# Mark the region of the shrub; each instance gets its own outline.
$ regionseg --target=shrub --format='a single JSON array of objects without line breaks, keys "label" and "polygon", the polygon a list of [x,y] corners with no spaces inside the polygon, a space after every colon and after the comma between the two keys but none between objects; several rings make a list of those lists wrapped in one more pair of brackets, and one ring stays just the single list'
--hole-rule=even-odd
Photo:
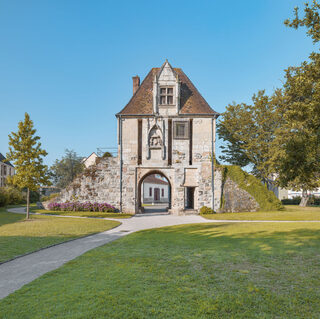
[{"label": "shrub", "polygon": [[1,207],[8,205],[18,205],[24,203],[22,192],[18,189],[12,186],[8,186],[0,188],[0,207],[3,206]]},{"label": "shrub", "polygon": [[18,189],[14,187],[10,186],[6,187],[5,190],[7,198],[7,205],[18,205],[24,203],[23,196],[22,192]]},{"label": "shrub", "polygon": [[291,199],[282,199],[281,201],[283,205],[299,205],[301,200],[301,197],[297,196],[298,197],[295,197]]},{"label": "shrub", "polygon": [[[283,205],[298,205],[300,204],[301,198],[300,196],[297,196],[291,199],[282,199],[281,201]],[[320,197],[317,197],[313,195],[312,194],[309,198],[308,202],[308,206],[320,206]]]},{"label": "shrub", "polygon": [[4,188],[0,188],[0,207],[3,207],[7,205],[7,197],[3,189]]},{"label": "shrub", "polygon": [[223,178],[224,180],[229,177],[232,180],[242,189],[246,191],[253,196],[262,211],[279,210],[284,209],[280,201],[273,192],[268,190],[266,185],[262,184],[260,180],[254,176],[244,171],[238,166],[233,165],[227,166],[220,166],[223,170]]},{"label": "shrub", "polygon": [[200,212],[201,215],[210,214],[214,214],[215,212],[213,209],[206,206],[202,206],[204,207],[201,207]]},{"label": "shrub", "polygon": [[102,212],[116,212],[116,208],[111,205],[107,203],[87,202],[68,202],[62,203],[52,202],[48,204],[48,208],[49,210],[60,211],[83,211]]},{"label": "shrub", "polygon": [[53,193],[48,196],[41,196],[41,201],[48,201],[54,199],[59,196],[59,193]]}]

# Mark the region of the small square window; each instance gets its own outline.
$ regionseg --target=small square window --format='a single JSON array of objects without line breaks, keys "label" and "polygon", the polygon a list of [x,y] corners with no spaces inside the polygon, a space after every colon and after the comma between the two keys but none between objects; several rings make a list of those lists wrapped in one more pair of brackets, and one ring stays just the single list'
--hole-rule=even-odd
[{"label": "small square window", "polygon": [[163,105],[173,105],[173,88],[167,87],[161,87],[160,90],[160,104]]},{"label": "small square window", "polygon": [[174,127],[174,138],[177,139],[187,139],[189,138],[188,129],[188,122],[180,121],[181,122],[176,121]]}]

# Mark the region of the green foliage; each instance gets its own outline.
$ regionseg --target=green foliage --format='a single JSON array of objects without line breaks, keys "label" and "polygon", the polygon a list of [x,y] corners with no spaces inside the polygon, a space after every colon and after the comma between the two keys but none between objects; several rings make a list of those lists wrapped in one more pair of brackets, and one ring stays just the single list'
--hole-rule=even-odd
[{"label": "green foliage", "polygon": [[6,194],[3,190],[3,188],[0,188],[0,207],[3,207],[7,205],[7,198]]},{"label": "green foliage", "polygon": [[303,197],[307,197],[306,191],[320,187],[320,103],[320,54],[313,53],[309,63],[304,62],[298,67],[291,67],[286,70],[286,80],[282,93],[283,98],[279,104],[278,112],[283,120],[282,126],[277,129],[275,133],[275,138],[272,143],[272,154],[271,161],[273,170],[278,173],[278,177],[277,181],[278,185],[285,188],[289,187],[296,190],[303,190]]},{"label": "green foliage", "polygon": [[200,215],[212,214],[216,213],[215,212],[213,209],[206,206],[204,206],[200,208]]},{"label": "green foliage", "polygon": [[245,104],[246,103],[228,105],[217,127],[217,131],[220,138],[227,142],[226,146],[222,146],[222,155],[220,159],[234,165],[238,165],[242,167],[251,164],[253,168],[252,171],[256,176],[265,181],[268,181],[270,174],[270,164],[269,160],[272,152],[270,150],[271,142],[274,138],[275,129],[282,123],[276,112],[276,104],[278,92],[272,97],[267,96],[264,91],[260,91],[252,97],[253,105]]},{"label": "green foliage", "polygon": [[107,157],[113,157],[111,153],[109,152],[105,152],[102,157],[104,158]]},{"label": "green foliage", "polygon": [[66,149],[65,154],[60,160],[56,159],[54,163],[50,168],[51,176],[55,185],[60,188],[64,188],[70,184],[78,174],[84,171],[84,166],[81,161],[82,159],[75,151]]},{"label": "green foliage", "polygon": [[[30,203],[35,203],[39,201],[40,199],[40,195],[38,191],[30,191]],[[24,191],[23,193],[23,197],[26,203],[27,199],[27,191]]]},{"label": "green foliage", "polygon": [[[282,199],[281,201],[283,205],[299,205],[301,201],[301,197],[299,196],[298,196],[291,199]],[[320,206],[320,197],[315,197],[314,195],[311,195],[310,197],[309,195],[308,206]]]},{"label": "green foliage", "polygon": [[10,205],[16,205],[21,204],[26,202],[22,192],[18,188],[10,186],[6,187],[5,186],[4,190],[6,194],[7,198],[7,204]]},{"label": "green foliage", "polygon": [[49,178],[47,171],[47,166],[43,164],[43,159],[47,154],[47,152],[41,148],[40,137],[35,135],[36,131],[33,127],[33,122],[26,112],[24,121],[20,121],[18,125],[18,132],[16,133],[12,132],[9,136],[9,151],[6,156],[8,161],[12,161],[15,167],[16,175],[8,177],[9,182],[20,188],[27,188],[36,191],[40,185],[50,185]]},{"label": "green foliage", "polygon": [[[265,96],[264,92],[260,91],[253,99],[253,105],[239,104],[229,105],[218,127],[218,132],[221,138],[229,144],[224,148],[222,159],[232,164],[243,166],[249,163],[253,165],[253,173],[266,182],[275,183],[268,180],[271,175],[276,178],[275,184],[284,188],[290,188],[296,190],[303,190],[300,206],[306,206],[308,202],[307,190],[311,190],[320,186],[320,64],[320,53],[311,53],[310,61],[306,61],[297,67],[289,67],[285,72],[285,79],[283,88],[277,90],[269,97]],[[299,9],[295,7],[295,18],[291,20],[285,20],[285,24],[296,29],[303,26],[307,28],[307,35],[312,37],[314,42],[318,42],[320,38],[320,5],[317,1],[313,1],[312,5],[305,4],[303,18],[298,17]]]},{"label": "green foliage", "polygon": [[223,169],[223,174],[224,178],[229,178],[235,182],[240,188],[246,191],[251,195],[252,195],[259,205],[261,211],[281,210],[283,207],[278,199],[273,192],[268,190],[266,185],[263,185],[261,181],[253,175],[249,174],[244,171],[238,166],[220,166],[221,169]]},{"label": "green foliage", "polygon": [[294,19],[290,20],[290,19],[285,20],[285,25],[296,29],[303,26],[307,28],[307,35],[311,37],[312,38],[314,43],[319,42],[320,40],[320,17],[319,13],[320,9],[320,6],[318,2],[314,0],[311,6],[310,7],[309,3],[305,3],[304,12],[304,17],[302,18],[299,17],[299,8],[297,7],[294,8]]},{"label": "green foliage", "polygon": [[26,202],[24,198],[23,194],[20,190],[15,187],[11,186],[7,186],[5,187],[1,187],[0,190],[0,207],[3,207],[7,205],[16,205],[21,204]]},{"label": "green foliage", "polygon": [[296,198],[288,199],[282,199],[281,202],[283,205],[299,205],[301,201],[301,197],[294,197]]},{"label": "green foliage", "polygon": [[47,201],[52,200],[59,196],[59,193],[53,193],[48,196],[41,196],[41,201]]},{"label": "green foliage", "polygon": [[27,189],[27,218],[29,218],[29,191],[36,191],[40,185],[50,185],[48,170],[47,166],[43,164],[43,159],[47,154],[47,152],[41,148],[40,137],[35,135],[36,131],[33,126],[33,122],[26,112],[24,121],[20,121],[18,124],[18,132],[16,133],[12,132],[9,136],[9,151],[6,156],[8,161],[12,161],[15,167],[16,175],[8,177],[9,184],[19,187],[20,189],[25,188]]}]

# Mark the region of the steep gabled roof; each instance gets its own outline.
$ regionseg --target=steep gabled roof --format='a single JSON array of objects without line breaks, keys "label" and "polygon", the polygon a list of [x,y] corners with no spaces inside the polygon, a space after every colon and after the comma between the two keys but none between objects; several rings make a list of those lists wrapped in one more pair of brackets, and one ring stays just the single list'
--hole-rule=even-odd
[{"label": "steep gabled roof", "polygon": [[9,161],[5,161],[6,159],[0,152],[0,162],[2,162],[12,167],[14,167]]},{"label": "steep gabled roof", "polygon": [[[190,80],[180,68],[173,68],[178,77],[181,84],[180,97],[180,110],[179,114],[200,114],[213,115],[218,113],[213,110],[199,92]],[[128,103],[117,115],[153,115],[153,81],[156,75],[158,75],[161,69],[159,68],[152,68]]]}]

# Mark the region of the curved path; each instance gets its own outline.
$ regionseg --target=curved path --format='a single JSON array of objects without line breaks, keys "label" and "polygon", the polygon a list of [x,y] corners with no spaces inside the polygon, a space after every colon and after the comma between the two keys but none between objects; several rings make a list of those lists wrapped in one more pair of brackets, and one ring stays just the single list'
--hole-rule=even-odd
[{"label": "curved path", "polygon": [[[287,222],[285,221],[246,221],[224,220],[207,220],[198,215],[180,216],[176,216],[165,214],[159,214],[153,213],[151,214],[137,215],[129,219],[111,219],[121,222],[119,226],[110,230],[49,247],[4,263],[0,265],[0,299],[5,297],[30,282],[44,274],[61,266],[65,263],[79,256],[92,249],[120,238],[131,233],[141,230],[177,225],[199,223],[216,223],[257,222]],[[13,208],[7,210],[14,213],[24,213],[24,208]],[[56,217],[77,218],[85,218],[87,217],[61,216],[57,215]]]}]

